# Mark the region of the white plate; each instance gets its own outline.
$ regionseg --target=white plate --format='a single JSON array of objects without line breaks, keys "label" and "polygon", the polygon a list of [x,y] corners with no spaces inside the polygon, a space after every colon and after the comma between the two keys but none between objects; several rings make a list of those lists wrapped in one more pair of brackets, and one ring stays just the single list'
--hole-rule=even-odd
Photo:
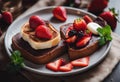
[{"label": "white plate", "polygon": [[[23,24],[27,21],[28,21],[30,16],[33,15],[38,15],[44,19],[45,20],[46,20],[50,21],[53,25],[55,27],[59,30],[59,27],[64,24],[72,22],[70,23],[72,23],[74,19],[79,18],[77,17],[81,17],[86,14],[93,18],[93,19],[97,17],[85,11],[80,9],[71,8],[69,7],[65,7],[67,11],[67,15],[68,17],[66,22],[62,22],[58,21],[53,18],[52,11],[54,7],[53,5],[52,7],[48,7],[37,9],[37,11],[32,12],[34,13],[29,13],[29,14],[23,17],[21,17],[17,19],[11,24],[6,33],[5,40],[4,39],[5,45],[6,50],[10,57],[12,49],[11,46],[12,42],[12,38],[16,33],[20,32],[20,29]],[[110,47],[110,43],[108,43],[93,54],[90,57],[90,62],[88,66],[86,67],[73,69],[72,71],[68,72],[54,72],[47,69],[46,69],[45,65],[37,65],[30,62],[26,60],[25,59],[25,63],[24,68],[32,72],[34,72],[40,74],[55,76],[63,76],[79,73],[85,71],[99,63],[102,59],[104,59],[107,54],[108,50],[109,52]]]}]

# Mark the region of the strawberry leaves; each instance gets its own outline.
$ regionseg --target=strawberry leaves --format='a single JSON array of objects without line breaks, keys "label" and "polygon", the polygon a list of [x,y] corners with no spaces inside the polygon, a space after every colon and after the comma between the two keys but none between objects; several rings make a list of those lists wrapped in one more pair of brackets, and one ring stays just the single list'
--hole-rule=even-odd
[{"label": "strawberry leaves", "polygon": [[115,8],[109,8],[109,12],[110,11],[114,14],[115,18],[119,23],[120,21],[119,22],[119,17],[118,14],[119,16],[119,11],[117,12],[116,13]]},{"label": "strawberry leaves", "polygon": [[106,26],[102,28],[98,28],[97,30],[100,36],[99,43],[100,46],[104,45],[105,43],[112,40],[111,33],[111,27],[108,25],[106,25]]},{"label": "strawberry leaves", "polygon": [[11,73],[16,73],[21,70],[21,69],[23,66],[24,60],[22,56],[21,58],[21,54],[20,51],[16,50],[17,51],[13,51],[11,57],[10,58],[10,62],[7,67],[7,70]]}]

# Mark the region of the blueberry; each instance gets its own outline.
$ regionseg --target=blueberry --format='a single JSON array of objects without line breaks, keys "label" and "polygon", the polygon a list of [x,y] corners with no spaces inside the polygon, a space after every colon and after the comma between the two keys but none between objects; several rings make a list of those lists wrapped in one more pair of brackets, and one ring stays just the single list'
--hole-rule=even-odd
[{"label": "blueberry", "polygon": [[78,37],[80,38],[84,36],[84,35],[83,31],[79,31],[77,34]]},{"label": "blueberry", "polygon": [[75,30],[70,30],[68,34],[69,37],[73,36],[77,34],[77,31]]}]

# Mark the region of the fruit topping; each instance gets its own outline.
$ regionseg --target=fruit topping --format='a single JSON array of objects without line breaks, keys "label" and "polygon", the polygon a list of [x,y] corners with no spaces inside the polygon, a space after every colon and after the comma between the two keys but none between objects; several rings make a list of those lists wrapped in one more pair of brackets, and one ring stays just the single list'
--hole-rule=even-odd
[{"label": "fruit topping", "polygon": [[77,31],[75,30],[70,30],[68,33],[69,38],[70,37],[73,36],[77,34]]},{"label": "fruit topping", "polygon": [[35,34],[38,38],[45,39],[51,39],[52,38],[52,34],[50,30],[47,26],[43,25],[39,25],[35,30]]},{"label": "fruit topping", "polygon": [[67,38],[66,41],[68,43],[74,43],[76,41],[77,37],[77,36],[74,35],[74,36]]},{"label": "fruit topping", "polygon": [[94,22],[91,22],[87,24],[87,29],[90,30],[93,34],[98,35],[98,33],[97,29],[102,27],[98,24]]},{"label": "fruit topping", "polygon": [[39,25],[45,25],[45,24],[44,20],[39,17],[40,16],[34,15],[30,17],[29,22],[30,26],[32,29],[36,29]]},{"label": "fruit topping", "polygon": [[93,22],[93,20],[91,19],[92,18],[87,15],[86,15],[84,16],[83,17],[83,18],[87,24],[91,22]]},{"label": "fruit topping", "polygon": [[71,64],[76,67],[83,67],[88,66],[89,62],[89,57],[84,57],[82,58],[81,58],[71,61]]},{"label": "fruit topping", "polygon": [[90,41],[91,37],[89,36],[85,36],[83,37],[79,40],[77,41],[76,46],[76,47],[80,48],[86,46],[89,41]]},{"label": "fruit topping", "polygon": [[82,38],[84,35],[83,31],[78,31],[77,36],[78,38]]},{"label": "fruit topping", "polygon": [[2,17],[5,22],[9,24],[11,24],[13,20],[13,16],[12,16],[11,12],[5,11],[3,12],[2,13]]},{"label": "fruit topping", "polygon": [[66,9],[65,8],[61,6],[57,6],[57,7],[53,9],[53,16],[59,20],[64,22],[64,20],[65,22],[67,18]]},{"label": "fruit topping", "polygon": [[81,31],[82,29],[83,33],[87,28],[87,25],[85,21],[83,20],[85,19],[79,18],[78,18],[74,20],[73,27],[76,31]]},{"label": "fruit topping", "polygon": [[113,8],[108,11],[106,11],[100,14],[100,18],[101,16],[106,22],[107,20],[108,25],[110,25],[112,30],[114,30],[116,28],[118,17],[117,19],[118,15],[117,13],[116,13],[114,8]]},{"label": "fruit topping", "polygon": [[71,63],[67,63],[69,64],[66,64],[62,66],[59,67],[59,71],[66,72],[71,71],[73,67]]},{"label": "fruit topping", "polygon": [[73,26],[69,26],[71,27],[68,27],[65,34],[65,38],[68,38],[69,37],[68,32],[69,34],[69,31],[73,30]]},{"label": "fruit topping", "polygon": [[59,68],[62,64],[63,59],[61,58],[53,62],[51,62],[47,64],[46,65],[47,68],[53,71],[59,71]]}]

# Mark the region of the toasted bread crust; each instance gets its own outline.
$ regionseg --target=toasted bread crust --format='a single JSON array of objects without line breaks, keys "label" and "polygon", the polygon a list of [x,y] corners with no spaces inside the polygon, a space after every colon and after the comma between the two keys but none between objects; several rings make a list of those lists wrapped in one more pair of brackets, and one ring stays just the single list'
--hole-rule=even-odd
[{"label": "toasted bread crust", "polygon": [[[99,47],[98,44],[99,46],[98,41],[97,39],[92,41],[91,42],[89,45],[79,49],[75,49],[71,47],[68,45],[68,53],[70,60],[72,60],[82,57],[88,56],[94,53]],[[64,30],[73,24],[71,23],[67,23],[69,24],[62,25],[60,28],[61,37],[64,39],[66,39],[65,33],[66,31]]]},{"label": "toasted bread crust", "polygon": [[[23,57],[28,60],[34,63],[39,64],[45,64],[51,61],[55,58],[63,54],[66,50],[67,49],[64,44],[63,44],[59,46],[57,46],[49,52],[46,52],[42,55],[37,54],[37,56],[36,56],[32,54],[26,50],[21,46],[17,43],[19,42],[15,42],[18,41],[14,39],[16,39],[15,36],[13,36],[12,41],[12,46],[14,50],[19,50],[22,54]],[[62,39],[61,41],[63,42]]]},{"label": "toasted bread crust", "polygon": [[82,57],[88,56],[92,54],[99,48],[98,43],[98,41],[96,41],[90,45],[80,49],[74,49],[70,47],[68,48],[69,58],[72,60]]}]

